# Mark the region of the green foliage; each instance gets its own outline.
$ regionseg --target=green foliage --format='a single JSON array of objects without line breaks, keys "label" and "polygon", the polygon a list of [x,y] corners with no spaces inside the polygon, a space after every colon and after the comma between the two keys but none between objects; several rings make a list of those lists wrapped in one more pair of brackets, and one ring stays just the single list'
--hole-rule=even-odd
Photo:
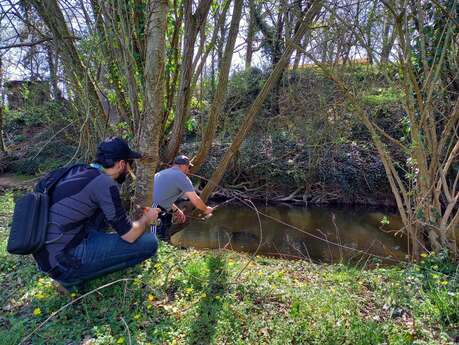
[{"label": "green foliage", "polygon": [[383,225],[389,225],[390,223],[390,222],[387,216],[383,216],[383,217],[380,222],[382,226]]},{"label": "green foliage", "polygon": [[[225,176],[224,182],[233,185],[250,182],[249,186],[255,188],[260,187],[265,191],[280,191],[285,197],[302,185],[307,190],[319,184],[325,195],[314,193],[304,195],[307,199],[327,201],[329,197],[336,202],[365,202],[369,200],[376,203],[391,199],[391,193],[382,163],[375,152],[370,135],[367,130],[352,112],[352,107],[335,85],[318,68],[304,68],[285,72],[279,86],[279,100],[272,95],[257,114],[254,125],[242,146],[235,162]],[[386,66],[355,64],[350,66],[338,66],[339,71],[364,99],[365,109],[376,124],[390,134],[399,139],[409,131],[401,103],[401,95],[398,89],[387,85],[385,74],[397,78],[397,69]],[[216,163],[213,158],[219,157],[225,144],[231,141],[238,129],[243,118],[259,91],[267,75],[256,68],[234,73],[230,78],[228,94],[217,135],[222,147],[212,153],[212,158],[203,168],[204,174],[210,174]]]},{"label": "green foliage", "polygon": [[185,128],[188,134],[194,133],[196,130],[198,126],[198,122],[194,117],[190,117],[186,122],[185,124]]},{"label": "green foliage", "polygon": [[115,124],[113,130],[114,135],[121,137],[126,140],[130,142],[133,138],[133,134],[128,123],[124,121],[121,121]]},{"label": "green foliage", "polygon": [[[16,160],[11,163],[11,170],[12,170],[19,174],[30,175],[42,174],[59,167],[66,163],[74,153],[75,149],[71,144],[56,139],[56,141],[45,146],[37,146],[31,147],[24,158]],[[46,135],[47,132],[43,133]]]},{"label": "green foliage", "polygon": [[387,88],[378,88],[374,90],[370,90],[368,93],[362,96],[362,100],[367,104],[371,106],[378,106],[395,103],[399,103],[401,101],[402,95],[401,91],[390,87]]},{"label": "green foliage", "polygon": [[13,171],[18,174],[31,175],[40,174],[56,168],[64,164],[74,155],[79,137],[72,131],[79,131],[80,127],[71,108],[67,106],[65,102],[49,101],[39,104],[35,104],[33,100],[25,102],[24,106],[16,111],[9,110],[5,112],[5,125],[4,129],[8,137],[13,138],[12,142],[7,144],[12,150],[14,159],[8,164],[8,170]]},{"label": "green foliage", "polygon": [[45,125],[54,123],[62,117],[62,105],[57,102],[50,101],[39,106],[32,104],[28,104],[19,110],[10,110],[6,109],[4,113],[5,125],[6,130],[20,126],[25,126],[29,127]]},{"label": "green foliage", "polygon": [[267,77],[267,75],[257,68],[254,67],[249,69],[233,73],[230,78],[228,84],[227,98],[225,104],[225,109],[226,111],[230,106],[233,111],[240,109],[244,109],[248,107],[256,97],[264,82]]}]

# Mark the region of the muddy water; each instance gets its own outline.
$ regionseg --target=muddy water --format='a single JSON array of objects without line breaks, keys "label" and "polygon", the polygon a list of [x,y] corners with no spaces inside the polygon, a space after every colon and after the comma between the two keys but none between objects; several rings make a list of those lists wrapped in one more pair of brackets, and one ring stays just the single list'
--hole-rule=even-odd
[{"label": "muddy water", "polygon": [[229,205],[216,210],[211,218],[207,220],[192,219],[188,227],[172,236],[172,244],[184,247],[207,248],[224,248],[252,253],[288,258],[307,259],[322,262],[375,262],[393,263],[404,258],[406,254],[406,240],[393,234],[402,227],[401,219],[395,214],[358,208],[312,208],[257,206],[259,211],[267,215],[257,214],[254,210],[242,205]]}]

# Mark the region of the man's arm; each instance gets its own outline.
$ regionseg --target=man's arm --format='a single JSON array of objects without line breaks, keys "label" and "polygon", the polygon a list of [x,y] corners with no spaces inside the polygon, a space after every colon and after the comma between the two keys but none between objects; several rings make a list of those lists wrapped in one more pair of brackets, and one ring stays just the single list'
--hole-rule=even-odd
[{"label": "man's arm", "polygon": [[107,177],[108,176],[101,175],[94,180],[94,185],[91,189],[93,199],[97,202],[109,224],[114,228],[122,239],[130,243],[134,242],[136,239],[142,235],[147,225],[156,220],[160,209],[146,208],[141,218],[134,222],[131,221],[122,205],[122,203],[118,187],[112,179]]},{"label": "man's arm", "polygon": [[213,209],[212,207],[207,206],[197,194],[197,193],[193,191],[194,192],[186,192],[185,194],[190,200],[195,207],[202,211],[203,211],[204,214],[208,214],[212,213]]},{"label": "man's arm", "polygon": [[186,221],[186,217],[184,213],[178,206],[173,203],[172,206],[173,220],[179,222],[177,223],[182,224]]},{"label": "man's arm", "polygon": [[125,234],[121,236],[122,239],[130,243],[135,242],[144,232],[146,227],[150,225],[153,221],[157,219],[160,209],[158,208],[146,208],[143,215],[136,221],[132,222],[132,228]]}]

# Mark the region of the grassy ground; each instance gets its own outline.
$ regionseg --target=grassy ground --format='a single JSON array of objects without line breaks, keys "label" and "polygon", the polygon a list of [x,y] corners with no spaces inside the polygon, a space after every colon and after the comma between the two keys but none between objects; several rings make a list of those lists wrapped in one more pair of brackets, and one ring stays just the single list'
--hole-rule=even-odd
[{"label": "grassy ground", "polygon": [[290,344],[452,344],[458,335],[459,311],[458,277],[456,267],[447,263],[441,255],[427,256],[420,265],[362,270],[342,265],[316,265],[301,261],[289,261],[256,257],[252,262],[249,256],[231,252],[179,250],[167,245],[161,245],[157,260],[145,262],[137,267],[92,281],[85,290],[68,296],[60,295],[51,284],[51,280],[37,271],[31,258],[6,254],[6,239],[13,206],[13,197],[10,192],[0,196],[0,344],[18,344],[25,339],[25,344]]}]

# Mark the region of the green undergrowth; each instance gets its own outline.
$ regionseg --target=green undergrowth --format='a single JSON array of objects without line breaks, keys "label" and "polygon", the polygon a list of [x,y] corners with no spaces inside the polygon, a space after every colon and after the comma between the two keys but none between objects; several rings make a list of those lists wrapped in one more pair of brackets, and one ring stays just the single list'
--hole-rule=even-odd
[{"label": "green undergrowth", "polygon": [[[459,319],[459,302],[457,268],[441,255],[432,255],[424,258],[420,264],[363,270],[343,265],[319,265],[301,261],[289,261],[248,255],[225,251],[212,251],[180,250],[162,243],[156,260],[149,260],[136,267],[92,281],[82,290],[69,295],[59,295],[49,278],[37,271],[31,257],[12,256],[6,253],[6,237],[13,207],[13,195],[7,193],[0,197],[0,279],[1,289],[0,344],[18,344],[25,339],[26,344],[295,344],[452,344],[457,334]],[[37,329],[50,316],[50,320]]]}]

